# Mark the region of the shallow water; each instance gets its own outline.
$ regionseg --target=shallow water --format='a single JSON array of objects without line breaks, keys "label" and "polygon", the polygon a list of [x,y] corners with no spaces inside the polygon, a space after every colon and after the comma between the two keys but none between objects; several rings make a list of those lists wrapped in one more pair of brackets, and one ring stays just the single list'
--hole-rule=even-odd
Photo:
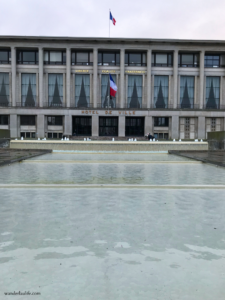
[{"label": "shallow water", "polygon": [[[225,287],[225,224],[224,213],[225,207],[224,190],[150,189],[122,189],[118,187],[113,189],[87,188],[65,188],[59,189],[45,188],[1,188],[0,231],[0,299],[10,299],[3,292],[23,291],[40,292],[41,296],[33,296],[32,299],[138,299],[172,299],[199,300],[224,299]],[[204,164],[182,163],[128,164],[124,163],[112,164],[101,164],[95,163],[73,164],[60,162],[48,163],[49,158],[44,162],[26,162],[0,168],[0,183],[61,183],[65,181],[71,183],[90,183],[97,182],[139,184],[189,184],[193,185],[200,184],[208,185],[217,184],[224,184],[224,169]],[[16,299],[26,299],[31,297],[17,296]],[[60,160],[64,160],[62,155]]]}]

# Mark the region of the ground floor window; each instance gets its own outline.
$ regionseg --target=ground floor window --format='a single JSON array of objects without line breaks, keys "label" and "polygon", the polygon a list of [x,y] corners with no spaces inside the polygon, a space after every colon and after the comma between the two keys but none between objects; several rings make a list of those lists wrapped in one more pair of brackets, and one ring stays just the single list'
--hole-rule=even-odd
[{"label": "ground floor window", "polygon": [[47,134],[48,138],[52,139],[50,138],[55,139],[61,139],[62,137],[62,133],[60,132],[48,132],[48,136]]},{"label": "ground floor window", "polygon": [[144,136],[144,117],[126,117],[125,137],[126,136]]},{"label": "ground floor window", "polygon": [[8,119],[8,115],[0,115],[0,125],[8,125],[9,122],[8,121],[9,117]]},{"label": "ground floor window", "polygon": [[29,126],[34,126],[36,125],[35,116],[33,115],[21,115],[20,118],[20,125],[28,126],[31,125]]},{"label": "ground floor window", "polygon": [[169,136],[168,132],[155,132],[154,135],[155,139],[159,140],[157,139],[163,139],[168,140]]},{"label": "ground floor window", "polygon": [[48,123],[48,125],[58,126],[62,126],[63,124],[63,117],[61,116],[49,116],[47,117]]},{"label": "ground floor window", "polygon": [[21,137],[26,138],[35,138],[36,137],[36,133],[34,132],[21,132],[20,135]]},{"label": "ground floor window", "polygon": [[168,127],[169,125],[169,118],[167,117],[154,117],[154,126],[159,127]]},{"label": "ground floor window", "polygon": [[99,136],[118,136],[118,117],[99,117]]},{"label": "ground floor window", "polygon": [[73,117],[73,130],[72,135],[75,136],[91,136],[92,134],[92,121],[91,117],[87,117],[84,116],[80,117]]}]

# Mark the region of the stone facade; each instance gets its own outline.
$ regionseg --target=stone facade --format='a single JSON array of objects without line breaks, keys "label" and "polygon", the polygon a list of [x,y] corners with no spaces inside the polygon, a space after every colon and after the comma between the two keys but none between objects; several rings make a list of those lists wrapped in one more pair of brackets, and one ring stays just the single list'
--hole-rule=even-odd
[{"label": "stone facade", "polygon": [[[224,59],[225,41],[174,40],[99,38],[19,37],[0,37],[0,51],[9,50],[11,55],[8,63],[0,62],[0,74],[5,73],[9,74],[9,91],[7,96],[9,105],[0,105],[0,116],[8,116],[8,124],[0,123],[0,129],[10,129],[12,138],[20,137],[21,133],[29,133],[26,137],[48,137],[50,133],[55,133],[54,137],[58,138],[64,135],[72,135],[74,130],[75,117],[91,117],[90,125],[92,137],[100,135],[101,117],[116,118],[118,127],[117,132],[113,131],[105,134],[123,137],[130,134],[127,118],[143,118],[143,129],[139,135],[149,133],[156,134],[160,138],[185,139],[206,138],[209,131],[220,131],[225,129],[225,67],[222,63]],[[103,76],[110,73],[114,76],[118,89],[114,107],[102,107],[102,88]],[[35,107],[22,106],[22,74],[36,74],[35,99]],[[83,74],[89,75],[89,81],[90,93],[87,107],[77,107],[75,102],[76,94],[76,76]],[[49,105],[49,74],[62,75],[60,79],[62,83],[61,103],[59,107]],[[128,102],[129,95],[128,88],[130,76],[139,76],[141,93],[140,106],[134,107],[129,107]],[[168,82],[166,106],[155,107],[157,98],[155,95],[157,76],[164,76]],[[184,106],[184,93],[181,87],[184,75],[193,78],[193,97],[191,105]],[[207,92],[207,78],[218,78],[219,86],[217,86],[217,107],[207,107],[206,99],[210,98],[213,88]],[[18,63],[18,50],[36,50],[38,54],[38,63]],[[105,63],[99,64],[99,52],[115,52],[119,54],[119,64],[114,65]],[[71,62],[72,53],[90,51],[93,62],[81,65]],[[55,52],[62,51],[65,55],[65,60],[58,64],[45,64],[45,55],[48,50]],[[126,53],[144,53],[145,63],[128,64],[125,57]],[[220,55],[220,65],[205,67],[205,57],[215,53]],[[155,55],[169,53],[173,59],[167,66],[155,63]],[[193,61],[193,66],[181,62],[181,55],[192,54],[197,57],[197,62]],[[35,124],[22,125],[20,118],[24,116],[35,116]],[[63,124],[49,124],[48,116],[62,116]],[[161,126],[155,122],[156,118],[168,118],[168,124]],[[84,136],[89,135],[84,132]]]}]

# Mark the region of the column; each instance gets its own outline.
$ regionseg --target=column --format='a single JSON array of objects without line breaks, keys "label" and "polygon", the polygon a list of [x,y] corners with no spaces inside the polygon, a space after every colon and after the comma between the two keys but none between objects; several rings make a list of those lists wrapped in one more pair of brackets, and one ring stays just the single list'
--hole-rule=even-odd
[{"label": "column", "polygon": [[16,138],[18,137],[18,133],[17,129],[18,131],[17,120],[17,115],[15,114],[11,115],[10,116],[10,137],[12,138]]},{"label": "column", "polygon": [[124,69],[125,65],[125,51],[126,50],[122,49],[120,51],[120,108],[124,108],[125,107],[124,90],[124,79],[125,67]]},{"label": "column", "polygon": [[178,76],[178,50],[176,50],[174,51],[173,64],[173,86],[174,84],[173,89],[173,108],[176,109],[177,107],[177,94],[178,88],[177,84]]},{"label": "column", "polygon": [[146,116],[145,119],[145,136],[148,132],[149,133],[152,135],[154,134],[153,129],[153,120],[152,116]]},{"label": "column", "polygon": [[40,138],[44,138],[45,136],[45,116],[43,115],[39,115],[38,113],[37,118],[37,137]]},{"label": "column", "polygon": [[118,136],[121,137],[125,137],[125,115],[123,116],[119,116],[119,122],[118,126],[119,124],[119,129]]},{"label": "column", "polygon": [[147,53],[147,108],[151,108],[151,63],[152,51],[150,48]]},{"label": "column", "polygon": [[43,59],[44,61],[43,52],[43,48],[40,47],[39,50],[39,104],[38,102],[39,106],[39,107],[43,107],[44,98],[43,87]]},{"label": "column", "polygon": [[69,48],[67,48],[66,53],[66,107],[70,107],[70,91],[71,75],[71,49]]},{"label": "column", "polygon": [[92,118],[92,134],[93,138],[95,136],[99,136],[99,117],[95,115],[93,115]]},{"label": "column", "polygon": [[198,139],[205,139],[206,133],[205,117],[201,117],[203,116],[199,117],[198,118]]},{"label": "column", "polygon": [[93,107],[96,108],[97,108],[98,98],[98,75],[97,77],[98,73],[98,50],[99,49],[95,48],[93,50]]},{"label": "column", "polygon": [[12,106],[16,106],[16,99],[17,101],[16,96],[16,49],[15,47],[11,47],[11,62],[12,78]]},{"label": "column", "polygon": [[72,135],[72,116],[70,115],[65,115],[64,120],[64,135],[68,136]]},{"label": "column", "polygon": [[199,81],[199,108],[202,109],[203,109],[204,103],[204,61],[205,51],[201,51],[200,54],[200,64]]},{"label": "column", "polygon": [[172,139],[178,139],[179,137],[179,116],[172,116],[172,127],[171,129],[172,131],[171,136],[172,134]]}]

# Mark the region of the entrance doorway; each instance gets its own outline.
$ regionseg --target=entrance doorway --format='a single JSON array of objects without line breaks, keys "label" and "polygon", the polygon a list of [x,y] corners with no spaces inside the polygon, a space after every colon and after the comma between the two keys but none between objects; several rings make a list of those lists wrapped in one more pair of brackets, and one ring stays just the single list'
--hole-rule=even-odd
[{"label": "entrance doorway", "polygon": [[86,116],[78,117],[74,116],[76,117],[73,117],[73,128],[72,135],[81,136],[91,136],[92,134],[92,121],[91,117]]}]

